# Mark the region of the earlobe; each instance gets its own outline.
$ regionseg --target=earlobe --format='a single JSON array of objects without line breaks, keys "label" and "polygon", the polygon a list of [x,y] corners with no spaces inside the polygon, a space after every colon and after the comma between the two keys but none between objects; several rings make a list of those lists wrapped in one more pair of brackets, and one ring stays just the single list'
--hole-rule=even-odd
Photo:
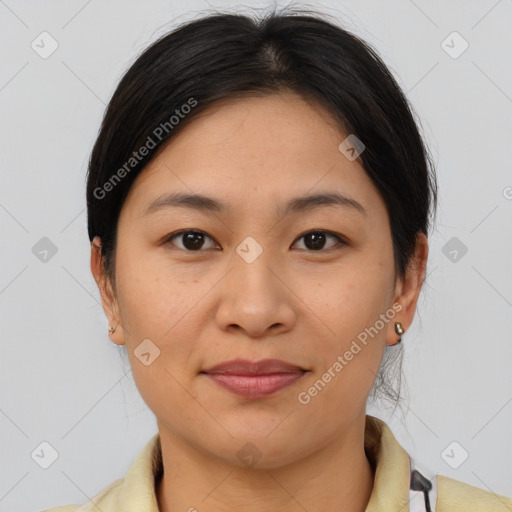
[{"label": "earlobe", "polygon": [[121,325],[117,304],[117,300],[110,281],[106,275],[102,261],[101,244],[101,239],[95,236],[91,244],[91,261],[90,259],[91,270],[99,290],[104,312],[107,317],[109,326],[108,335],[113,343],[120,345],[125,345],[123,329],[119,326]]},{"label": "earlobe", "polygon": [[398,337],[396,343],[396,344],[401,343],[401,338],[402,336],[405,332],[405,330],[401,322],[396,322],[394,323],[395,333],[396,333]]},{"label": "earlobe", "polygon": [[413,320],[419,296],[425,277],[428,254],[428,241],[426,236],[421,232],[417,234],[415,250],[404,276],[400,278],[396,288],[394,302],[400,304],[400,310],[396,315],[393,323],[388,330],[388,336],[387,345],[393,345],[400,343],[402,336],[409,328]]}]

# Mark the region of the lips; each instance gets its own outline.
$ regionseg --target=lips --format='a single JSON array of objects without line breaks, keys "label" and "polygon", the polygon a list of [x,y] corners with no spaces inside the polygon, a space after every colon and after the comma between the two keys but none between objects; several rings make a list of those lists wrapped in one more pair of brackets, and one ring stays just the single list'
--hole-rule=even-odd
[{"label": "lips", "polygon": [[302,368],[278,359],[265,359],[260,361],[254,362],[242,359],[236,359],[221,363],[203,371],[203,373],[214,374],[225,374],[250,376],[261,375],[266,375],[280,373],[300,373],[306,371]]},{"label": "lips", "polygon": [[237,359],[216,365],[202,372],[208,376],[219,387],[241,397],[250,399],[265,398],[291,385],[302,377],[308,371],[300,367],[278,359],[267,359],[255,362]]}]

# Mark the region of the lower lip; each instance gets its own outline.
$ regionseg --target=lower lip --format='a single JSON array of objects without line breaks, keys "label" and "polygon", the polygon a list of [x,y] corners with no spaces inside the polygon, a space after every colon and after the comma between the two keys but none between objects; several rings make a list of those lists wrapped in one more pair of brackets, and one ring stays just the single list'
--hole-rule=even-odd
[{"label": "lower lip", "polygon": [[252,376],[246,375],[220,374],[205,374],[221,387],[239,396],[247,398],[261,398],[269,396],[291,385],[303,376],[305,372],[299,373],[279,373],[264,375],[256,375]]}]

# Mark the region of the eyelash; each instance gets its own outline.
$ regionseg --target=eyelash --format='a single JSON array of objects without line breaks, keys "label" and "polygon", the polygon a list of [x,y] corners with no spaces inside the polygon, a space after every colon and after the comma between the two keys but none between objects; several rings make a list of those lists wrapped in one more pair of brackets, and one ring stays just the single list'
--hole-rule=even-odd
[{"label": "eyelash", "polygon": [[[328,249],[311,250],[305,249],[300,249],[312,253],[328,253],[350,244],[343,236],[326,230],[318,229],[314,229],[306,232],[301,235],[295,240],[293,244],[302,238],[313,233],[319,233],[328,235],[337,239],[338,244]],[[188,233],[195,233],[202,234],[214,241],[215,240],[205,232],[198,229],[184,229],[171,234],[166,237],[163,242],[163,245],[171,244],[172,241],[182,235]],[[191,253],[205,252],[205,249],[200,249],[196,251],[186,250],[188,249],[177,248],[180,250]]]}]

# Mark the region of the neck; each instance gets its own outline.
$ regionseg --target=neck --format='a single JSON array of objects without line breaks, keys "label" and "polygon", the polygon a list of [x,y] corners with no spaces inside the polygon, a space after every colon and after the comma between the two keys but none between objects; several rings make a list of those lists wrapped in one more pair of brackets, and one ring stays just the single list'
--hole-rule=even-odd
[{"label": "neck", "polygon": [[168,431],[160,429],[160,436],[164,470],[162,478],[156,483],[156,493],[160,512],[191,511],[226,512],[238,509],[248,512],[260,512],[263,504],[266,511],[299,512],[318,510],[325,512],[364,512],[371,495],[374,477],[372,466],[366,456],[364,448],[364,433],[365,417],[313,453],[283,466],[270,468],[243,468],[231,465],[194,448]]}]

